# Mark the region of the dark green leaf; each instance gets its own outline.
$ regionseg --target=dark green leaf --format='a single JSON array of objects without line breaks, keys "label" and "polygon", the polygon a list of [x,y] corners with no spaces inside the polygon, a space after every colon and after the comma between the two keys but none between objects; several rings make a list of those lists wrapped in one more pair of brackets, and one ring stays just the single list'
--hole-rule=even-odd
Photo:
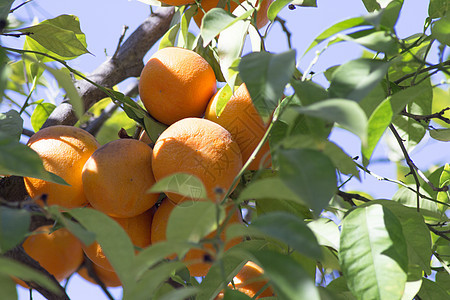
[{"label": "dark green leaf", "polygon": [[217,229],[217,225],[221,223],[225,218],[224,208],[221,206],[210,201],[198,201],[194,202],[188,201],[184,201],[176,206],[171,213],[168,221],[166,233],[167,239],[169,241],[182,241],[197,242],[208,234]]},{"label": "dark green leaf", "polygon": [[295,202],[299,202],[304,204],[300,198],[294,192],[287,188],[286,184],[278,177],[271,178],[265,178],[255,181],[251,182],[242,192],[239,196],[239,200],[243,202],[243,201],[253,199],[265,199],[269,198],[285,200],[289,200]]},{"label": "dark green leaf", "polygon": [[0,290],[2,294],[3,299],[18,299],[16,284],[12,278],[7,274],[0,273]]},{"label": "dark green leaf", "polygon": [[382,28],[384,27],[390,30],[390,31],[394,31],[394,28],[398,19],[403,3],[404,0],[389,0],[388,4],[386,7],[386,3],[383,3],[384,8],[381,12],[380,24]]},{"label": "dark green leaf", "polygon": [[165,294],[158,298],[160,300],[164,300],[183,299],[190,299],[194,296],[199,292],[199,288],[197,287],[186,287],[182,288],[178,288],[172,291]]},{"label": "dark green leaf", "polygon": [[31,220],[31,216],[29,212],[23,209],[15,209],[9,208],[5,206],[0,206],[0,253],[4,253],[17,245],[22,242],[28,232]]},{"label": "dark green leaf", "polygon": [[285,184],[306,203],[312,208],[317,216],[327,205],[336,191],[337,185],[335,169],[330,159],[325,155],[319,151],[308,149],[289,149],[279,151],[280,177]]},{"label": "dark green leaf", "polygon": [[381,52],[390,55],[396,54],[398,51],[398,42],[394,39],[387,32],[383,31],[376,31],[372,29],[360,31],[356,33],[343,36],[340,37],[345,40],[353,41],[369,49],[377,52]]},{"label": "dark green leaf", "polygon": [[362,3],[363,1],[365,7],[368,12],[371,12],[382,9],[381,8],[380,5],[377,0],[362,0]]},{"label": "dark green leaf", "polygon": [[327,141],[323,150],[323,153],[327,155],[331,160],[337,169],[342,173],[348,175],[352,175],[359,179],[360,177],[359,173],[354,160],[344,152],[344,150],[334,143],[329,141]]},{"label": "dark green leaf", "polygon": [[302,105],[305,106],[312,104],[316,102],[324,100],[328,98],[328,92],[320,85],[312,81],[305,81],[291,80],[291,84],[295,91],[296,95],[299,99]]},{"label": "dark green leaf", "polygon": [[37,153],[30,148],[20,143],[14,139],[0,134],[0,157],[0,174],[5,175],[13,175],[36,178],[60,184],[68,185],[63,179],[56,175],[45,170],[41,159]]},{"label": "dark green leaf", "polygon": [[89,231],[95,233],[97,242],[101,245],[103,251],[119,277],[125,290],[134,285],[134,280],[129,272],[134,258],[134,247],[129,237],[122,227],[115,221],[106,215],[96,210],[88,208],[77,208],[69,211],[70,214],[84,227]]},{"label": "dark green leaf", "polygon": [[342,270],[351,291],[358,299],[401,299],[407,279],[408,260],[406,243],[401,224],[393,213],[388,209],[378,204],[365,207],[359,207],[349,213],[342,223],[342,229],[339,256]]},{"label": "dark green leaf", "polygon": [[38,42],[44,48],[66,59],[74,58],[81,55],[89,52],[86,48],[86,44],[85,35],[81,32],[79,21],[77,17],[70,15],[60,15],[58,17],[44,21],[34,26],[20,29],[21,32],[27,32],[32,33],[28,36]]},{"label": "dark green leaf", "polygon": [[444,289],[450,294],[450,274],[446,273],[448,272],[442,271],[444,272],[437,272],[435,279],[435,281],[440,287]]},{"label": "dark green leaf", "polygon": [[424,278],[422,284],[422,286],[418,294],[419,298],[425,300],[434,300],[432,299],[446,300],[450,299],[450,295],[440,286],[436,283],[428,279]]},{"label": "dark green leaf", "polygon": [[447,0],[430,0],[428,10],[428,14],[431,19],[441,18],[442,17],[447,14],[448,11],[450,7],[450,2]]},{"label": "dark green leaf", "polygon": [[242,80],[244,81],[256,108],[264,120],[268,120],[283,94],[286,84],[290,82],[295,69],[295,51],[291,50],[286,52],[278,54],[273,54],[266,52],[257,52],[251,53],[243,57],[239,65],[239,69]]},{"label": "dark green leaf", "polygon": [[18,141],[19,140],[22,133],[23,125],[23,120],[18,112],[14,110],[9,110],[8,112],[4,113],[0,113],[0,134],[12,137]]},{"label": "dark green leaf", "polygon": [[9,59],[6,54],[6,51],[2,48],[0,48],[0,104],[1,104],[4,98],[4,92],[6,89],[10,89],[19,93],[23,87],[19,84],[19,80],[13,80],[12,76],[14,76],[12,65],[14,65],[8,63]]},{"label": "dark green leaf", "polygon": [[15,0],[5,0],[0,3],[0,20],[2,20],[6,21],[7,17],[10,12],[12,5],[14,1]]},{"label": "dark green leaf", "polygon": [[347,283],[344,277],[342,276],[333,280],[327,285],[326,289],[331,292],[334,296],[338,296],[338,298],[336,299],[343,300],[356,300],[356,299],[352,294],[348,288]]},{"label": "dark green leaf", "polygon": [[330,97],[350,99],[356,101],[360,101],[374,89],[377,84],[381,81],[386,74],[389,66],[389,63],[383,61],[360,58],[346,63],[338,67],[334,72],[331,79],[329,90]]},{"label": "dark green leaf", "polygon": [[251,253],[255,258],[257,263],[263,268],[265,276],[269,279],[270,284],[274,287],[276,295],[282,299],[294,300],[299,299],[307,299],[311,300],[320,299],[318,291],[313,281],[298,262],[291,257],[277,252],[266,250],[261,250],[259,251],[252,251]]},{"label": "dark green leaf", "polygon": [[279,212],[273,212],[262,215],[253,220],[249,227],[257,230],[270,237],[283,242],[295,250],[311,258],[320,259],[320,249],[316,239],[312,232],[300,218],[290,213],[278,211]]},{"label": "dark green leaf", "polygon": [[441,43],[445,45],[450,46],[450,15],[448,14],[447,14],[437,21],[436,21],[432,27],[432,36],[438,40]]},{"label": "dark green leaf", "polygon": [[364,112],[356,102],[343,99],[329,99],[306,106],[294,108],[300,113],[315,117],[321,118],[328,121],[335,122],[344,128],[359,136],[364,145],[367,139],[366,134],[367,118]]},{"label": "dark green leaf", "polygon": [[37,103],[36,107],[31,117],[31,124],[35,132],[39,131],[40,129],[44,123],[48,118],[52,112],[56,107],[57,106],[51,103]]},{"label": "dark green leaf", "polygon": [[260,199],[256,199],[255,203],[257,214],[260,215],[268,213],[274,211],[282,211],[297,215],[300,219],[309,219],[313,217],[309,209],[306,205],[296,202],[288,200],[272,198],[262,198]]},{"label": "dark green leaf", "polygon": [[200,179],[193,175],[185,173],[176,173],[160,180],[151,187],[148,191],[152,193],[165,192],[171,192],[176,193],[180,195],[194,199],[206,199],[207,197],[205,188],[203,184]]}]

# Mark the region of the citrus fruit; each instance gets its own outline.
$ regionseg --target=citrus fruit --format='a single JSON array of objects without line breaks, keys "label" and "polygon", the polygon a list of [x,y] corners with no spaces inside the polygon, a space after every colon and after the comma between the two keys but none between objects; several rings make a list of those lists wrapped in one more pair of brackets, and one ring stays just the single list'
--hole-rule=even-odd
[{"label": "citrus fruit", "polygon": [[[140,248],[145,248],[151,244],[151,238],[150,231],[152,220],[153,215],[150,210],[137,216],[129,218],[113,218],[124,230],[128,235],[132,243],[136,246]],[[88,246],[83,244],[82,243],[82,248],[87,257],[95,264],[109,271],[115,271],[105,255],[102,248],[98,242],[95,242]]]},{"label": "citrus fruit", "polygon": [[190,4],[196,2],[193,0],[162,0],[161,2],[167,5],[174,6],[178,6]]},{"label": "citrus fruit", "polygon": [[[205,113],[205,118],[219,124],[229,131],[238,144],[242,154],[242,159],[244,164],[250,157],[265,133],[267,126],[263,121],[253,103],[245,84],[242,84],[234,93],[227,103],[219,117],[216,115],[216,108],[219,98],[218,93],[213,97],[209,103]],[[266,142],[247,169],[252,170],[257,170],[261,164],[265,167],[270,166],[270,152],[269,143]]]},{"label": "citrus fruit", "polygon": [[42,205],[41,196],[46,195],[46,201],[48,205],[59,205],[67,208],[82,207],[87,201],[83,191],[83,187],[81,177],[81,171],[85,163],[95,150],[100,146],[94,137],[84,130],[71,126],[58,125],[49,127],[42,129],[33,135],[26,144],[41,157],[45,169],[63,178],[70,186],[53,183],[38,179],[28,177],[24,177],[24,181],[26,189],[31,198],[36,199],[37,203]]},{"label": "citrus fruit", "polygon": [[92,207],[109,215],[115,217],[127,218],[143,213],[154,205],[158,198],[158,194],[147,193],[147,190],[154,184],[155,180],[153,176],[151,164],[152,154],[152,149],[144,143],[133,139],[120,139],[105,144],[95,151],[87,161],[82,171],[82,180],[86,197]]},{"label": "citrus fruit", "polygon": [[[117,275],[114,271],[109,271],[99,266],[94,263],[92,263],[92,268],[99,280],[107,287],[117,287],[122,285],[120,280]],[[83,278],[88,281],[94,284],[97,284],[96,280],[88,274],[88,271],[86,267],[83,267],[79,269],[77,273]]]},{"label": "citrus fruit", "polygon": [[53,226],[47,225],[36,229],[33,234],[26,238],[23,244],[23,248],[26,253],[40,264],[45,269],[54,276],[57,281],[62,281],[74,272],[76,271],[83,261],[83,252],[81,246],[81,242],[65,228],[61,228],[55,231],[51,232]]},{"label": "citrus fruit", "polygon": [[168,125],[187,117],[202,117],[209,100],[216,91],[216,79],[213,69],[205,59],[195,52],[187,49],[175,47],[168,47],[159,50],[149,59],[142,71],[139,83],[139,91],[140,97],[145,107],[150,114],[159,121]]},{"label": "citrus fruit", "polygon": [[[196,14],[193,18],[199,28],[201,25],[201,21],[204,15],[203,9],[206,12],[218,6],[220,1],[218,0],[202,0],[200,3],[202,9],[199,7]],[[258,29],[264,27],[268,22],[267,12],[269,7],[273,0],[263,0],[260,9],[257,13],[256,18],[256,24]],[[228,11],[233,12],[237,8],[238,4],[232,0],[229,1],[229,7],[226,3],[223,8]],[[243,4],[244,0],[238,0]],[[255,4],[255,8],[257,6],[259,1]]]},{"label": "citrus fruit", "polygon": [[[233,289],[233,284],[235,289],[245,294],[249,297],[253,299],[259,299],[265,297],[271,297],[275,295],[271,286],[266,286],[268,280],[263,277],[264,273],[263,269],[253,262],[252,261],[248,261],[233,279],[233,283],[228,284],[229,288]],[[223,299],[223,293],[221,292],[216,299]],[[256,298],[253,297],[258,294]]]},{"label": "citrus fruit", "polygon": [[[191,276],[205,276],[208,272],[212,264],[212,260],[205,259],[215,253],[215,249],[212,243],[204,243],[204,249],[192,248],[188,251],[183,259],[183,261],[187,263],[187,267]],[[151,231],[152,244],[167,240],[166,239],[166,233],[168,220],[172,211],[177,206],[168,198],[164,198],[155,213]],[[238,223],[242,222],[241,213],[231,205],[226,211],[229,213],[233,210],[233,212],[226,226],[226,227],[234,223]],[[226,242],[225,249],[226,250],[241,242],[242,238],[236,238]],[[225,242],[226,240],[226,230],[223,230],[220,234],[220,239]],[[216,231],[213,231],[204,238],[207,239],[213,239],[216,235]],[[170,259],[174,259],[177,255],[173,254],[168,257]]]},{"label": "citrus fruit", "polygon": [[[235,177],[239,172],[242,166],[242,159],[238,144],[233,140],[231,134],[221,126],[209,120],[197,118],[185,118],[171,125],[160,135],[155,144],[153,150],[152,168],[156,181],[173,174],[181,172],[193,175],[200,179],[205,187],[208,198],[212,200],[221,200],[221,196],[216,192],[221,191],[223,195],[231,186]],[[178,203],[188,198],[172,192],[166,192],[167,196],[176,203]],[[190,199],[197,199],[194,194]]]}]

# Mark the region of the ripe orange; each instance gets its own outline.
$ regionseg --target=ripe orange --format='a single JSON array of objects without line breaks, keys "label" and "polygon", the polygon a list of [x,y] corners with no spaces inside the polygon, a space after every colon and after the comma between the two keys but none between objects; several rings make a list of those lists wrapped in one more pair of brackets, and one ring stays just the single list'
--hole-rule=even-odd
[{"label": "ripe orange", "polygon": [[78,269],[83,260],[83,252],[81,246],[81,242],[65,228],[62,228],[50,233],[52,226],[41,226],[35,230],[35,234],[31,235],[24,240],[23,248],[28,255],[34,259],[51,274],[54,276],[57,281],[62,281]]},{"label": "ripe orange", "polygon": [[[197,118],[185,118],[169,126],[160,136],[157,140],[154,146],[152,164],[154,176],[157,181],[169,175],[180,172],[192,174],[200,179],[204,185],[209,199],[214,200],[220,200],[224,197],[217,194],[216,189],[221,189],[224,193],[230,188],[235,177],[239,172],[242,167],[242,159],[238,144],[233,140],[231,134],[221,126],[209,120]],[[187,198],[177,194],[169,192],[166,195],[173,201],[178,203]],[[194,195],[191,199],[195,199]]]},{"label": "ripe orange", "polygon": [[45,169],[63,178],[70,186],[53,183],[38,179],[26,177],[24,179],[26,189],[31,198],[36,199],[40,205],[44,204],[38,198],[43,195],[47,195],[47,201],[48,205],[59,205],[68,208],[80,207],[86,204],[87,200],[83,192],[83,187],[81,179],[81,171],[85,163],[92,154],[100,145],[92,135],[82,129],[71,126],[58,125],[42,129],[33,135],[29,140],[27,145],[36,152],[42,158]]},{"label": "ripe orange", "polygon": [[139,83],[139,89],[140,97],[145,107],[150,114],[159,121],[168,125],[187,117],[202,117],[209,100],[216,91],[216,79],[213,69],[205,59],[195,52],[187,49],[173,47],[169,47],[158,50],[148,61],[142,71]]},{"label": "ripe orange", "polygon": [[[213,97],[209,103],[205,113],[205,118],[210,120],[219,124],[229,131],[239,145],[242,154],[243,164],[247,161],[265,133],[267,126],[263,121],[253,103],[245,84],[242,84],[234,93],[227,103],[219,117],[217,117],[216,110],[216,106],[219,98],[218,93]],[[270,151],[269,144],[267,141],[258,153],[253,161],[248,168],[250,170],[257,170],[262,162],[263,167],[270,167]]]},{"label": "ripe orange", "polygon": [[162,0],[161,2],[167,5],[174,6],[178,6],[190,4],[196,2],[193,0]]},{"label": "ripe orange", "polygon": [[155,182],[152,171],[151,161],[152,157],[152,149],[144,143],[133,139],[120,139],[108,143],[97,149],[87,161],[82,171],[82,178],[85,194],[92,207],[114,217],[120,217],[125,218],[135,216],[144,212],[153,206],[156,202],[158,198],[158,194],[151,194],[146,192]]},{"label": "ripe orange", "polygon": [[[134,245],[140,248],[145,248],[151,244],[151,233],[150,229],[151,227],[153,215],[150,210],[135,217],[127,218],[113,218],[125,231]],[[109,271],[114,271],[112,266],[106,257],[103,251],[101,245],[95,242],[88,246],[82,244],[82,247],[86,255],[92,262],[101,267]]]},{"label": "ripe orange", "polygon": [[[203,10],[199,7],[196,15],[193,16],[194,20],[199,28],[201,25],[201,21],[204,15],[203,9],[206,13],[213,8],[217,7],[219,3],[219,0],[202,0],[200,4]],[[267,12],[269,7],[273,0],[263,0],[259,11],[257,12],[256,21],[257,28],[259,29],[265,26],[268,22]],[[229,6],[226,4],[224,8],[226,10],[232,12],[237,8],[238,4],[232,0],[229,1]],[[238,0],[243,4],[244,0]],[[256,7],[259,1],[258,1],[255,6]]]},{"label": "ripe orange", "polygon": [[[93,270],[95,274],[100,280],[103,283],[108,287],[117,287],[122,285],[120,280],[116,273],[113,271],[109,271],[93,263],[92,266]],[[94,278],[91,277],[88,273],[88,271],[86,267],[82,267],[82,268],[78,270],[78,274],[83,278],[88,281],[94,284],[98,284],[97,283]]]},{"label": "ripe orange", "polygon": [[[183,259],[183,261],[187,263],[187,267],[191,276],[205,276],[211,267],[212,261],[205,261],[205,256],[210,256],[211,253],[215,253],[215,249],[213,245],[205,242],[204,249],[193,248],[188,251]],[[161,203],[161,204],[156,211],[152,225],[151,231],[152,240],[152,244],[166,240],[166,233],[168,220],[172,210],[177,206],[170,199],[166,198]],[[229,214],[230,210],[235,209],[226,226],[229,226],[230,224],[242,222],[241,213],[232,206],[226,209]],[[241,238],[236,238],[227,242],[225,246],[225,250],[230,248],[241,242]],[[216,234],[216,230],[207,235],[204,239],[213,239]],[[223,230],[220,235],[221,241],[226,241],[226,230]],[[177,256],[174,254],[167,258],[173,259]]]},{"label": "ripe orange", "polygon": [[[233,279],[234,287],[241,292],[252,298],[268,283],[268,280],[263,277],[264,273],[263,269],[253,262],[248,261],[239,272]],[[267,286],[255,299],[259,299],[265,297],[271,297],[275,295],[271,286]],[[216,299],[223,299],[223,293],[220,293]],[[229,288],[233,288],[233,285],[231,283],[227,285]]]}]

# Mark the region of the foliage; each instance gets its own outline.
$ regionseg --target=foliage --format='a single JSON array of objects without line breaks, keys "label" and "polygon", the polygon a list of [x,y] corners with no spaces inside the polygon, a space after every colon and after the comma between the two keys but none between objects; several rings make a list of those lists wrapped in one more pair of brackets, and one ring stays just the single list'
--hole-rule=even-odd
[{"label": "foliage", "polygon": [[[450,141],[448,84],[450,65],[448,54],[450,19],[448,0],[430,0],[426,19],[423,32],[401,39],[396,32],[396,22],[402,10],[403,0],[362,0],[368,14],[341,21],[326,29],[311,42],[306,52],[322,47],[317,56],[336,43],[355,43],[366,50],[362,57],[328,68],[325,73],[329,86],[317,84],[311,69],[303,71],[295,68],[306,53],[298,53],[293,49],[280,53],[268,53],[265,46],[267,35],[256,31],[254,14],[259,10],[257,5],[247,10],[237,9],[234,15],[222,8],[216,8],[206,13],[197,36],[187,31],[196,6],[178,7],[170,29],[162,38],[160,47],[177,46],[195,50],[211,64],[223,89],[220,104],[222,109],[237,84],[245,82],[259,114],[270,124],[255,153],[269,140],[273,163],[272,170],[247,171],[243,168],[235,181],[239,183],[235,191],[227,194],[244,213],[246,224],[230,226],[227,233],[232,237],[243,236],[246,240],[225,252],[221,239],[205,240],[205,236],[222,226],[224,203],[198,203],[184,210],[174,211],[178,218],[170,218],[167,228],[168,241],[153,245],[135,255],[132,244],[122,228],[105,215],[88,208],[73,209],[62,213],[54,207],[44,207],[37,214],[53,218],[59,226],[65,226],[83,241],[98,240],[122,282],[124,299],[147,299],[151,294],[163,299],[213,299],[249,259],[260,265],[279,299],[450,299],[450,232],[449,165],[436,166],[428,171],[419,169],[408,153],[428,135],[438,141]],[[85,37],[76,16],[62,15],[28,27],[0,29],[5,38],[15,33],[25,35],[23,49],[0,47],[0,94],[4,95],[2,101],[19,107],[0,113],[0,178],[12,175],[34,177],[61,183],[61,178],[44,170],[39,156],[19,141],[25,120],[30,117],[31,127],[37,132],[57,105],[43,100],[32,101],[36,86],[49,86],[45,76],[53,76],[64,90],[81,120],[77,125],[86,128],[102,115],[107,103],[100,102],[81,117],[86,109],[69,76],[90,80],[66,62],[88,52]],[[153,119],[133,96],[93,83],[122,111],[114,112],[100,135],[103,142],[115,139],[109,132],[118,123],[145,129],[153,142],[166,127]],[[0,199],[0,254],[5,255],[25,238],[33,213],[24,205]],[[390,133],[401,152],[399,170],[405,170],[409,177],[387,178],[376,175],[370,169],[376,147]],[[208,275],[200,280],[190,277],[182,260],[165,260],[172,252],[181,257],[192,247],[199,247],[206,242],[215,244],[218,254]],[[56,289],[43,275],[5,257],[0,257],[0,285],[4,298],[13,299],[17,296],[10,275],[31,279],[51,290]],[[400,189],[388,199],[374,199],[364,193],[346,190],[348,183],[369,176],[397,184]],[[180,173],[154,186],[152,192],[174,191],[183,194],[194,185],[204,194],[202,183]],[[351,157],[343,151],[339,141],[330,141],[330,134],[338,128],[349,131],[360,139],[361,156]],[[317,2],[275,0],[269,8],[268,17],[271,22],[284,24],[278,13],[288,5],[315,7]],[[11,7],[12,0],[0,5],[0,19],[6,18]],[[224,299],[249,299],[238,292],[227,292]],[[439,61],[431,64],[429,54],[433,47],[439,51]],[[21,105],[11,99],[11,93],[23,96]],[[251,53],[244,54],[244,43],[251,43]],[[290,32],[283,26],[290,46]]]}]

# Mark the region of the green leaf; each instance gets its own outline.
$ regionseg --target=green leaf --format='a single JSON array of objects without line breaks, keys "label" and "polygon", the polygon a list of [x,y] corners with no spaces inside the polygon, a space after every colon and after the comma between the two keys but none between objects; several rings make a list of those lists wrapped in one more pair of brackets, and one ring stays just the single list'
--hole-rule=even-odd
[{"label": "green leaf", "polygon": [[97,242],[101,245],[103,251],[119,277],[123,285],[124,291],[131,287],[134,283],[132,277],[129,271],[133,261],[134,255],[134,247],[127,234],[119,224],[108,216],[96,210],[88,208],[77,208],[69,211],[70,214],[84,227],[89,231],[95,233]]},{"label": "green leaf", "polygon": [[32,114],[31,119],[31,124],[35,132],[39,131],[52,112],[56,107],[57,106],[51,103],[37,103],[36,107]]},{"label": "green leaf", "polygon": [[323,41],[338,33],[348,29],[360,26],[366,25],[370,25],[370,23],[366,21],[366,19],[362,17],[354,17],[356,18],[351,18],[337,23],[328,28],[324,31],[318,36],[315,39],[308,48],[303,55],[304,55],[317,45]]},{"label": "green leaf", "polygon": [[[420,211],[426,220],[432,219],[431,220],[437,221],[441,219],[441,214],[438,208],[437,203],[420,197],[419,202]],[[417,194],[413,191],[404,187],[402,187],[393,195],[392,200],[400,203],[408,207],[417,208]],[[420,193],[426,196],[430,196],[423,190],[420,190]],[[411,188],[415,189],[415,185]]]},{"label": "green leaf", "polygon": [[79,21],[77,17],[72,15],[60,15],[58,17],[44,21],[34,26],[25,28],[18,30],[24,33],[27,32],[31,33],[29,37],[33,39],[46,49],[58,55],[63,58],[68,59],[74,58],[89,52],[86,48],[87,45],[84,33],[81,31]]},{"label": "green leaf", "polygon": [[330,97],[350,99],[356,101],[360,101],[373,90],[376,86],[384,77],[389,67],[389,63],[383,61],[361,58],[348,62],[338,67],[333,73],[331,79],[329,90]]},{"label": "green leaf", "polygon": [[300,113],[330,121],[335,122],[344,128],[357,135],[365,145],[367,139],[366,134],[367,118],[364,112],[356,102],[343,99],[330,99],[322,101],[306,106],[294,108]]},{"label": "green leaf", "polygon": [[227,83],[225,86],[221,88],[218,92],[218,95],[215,97],[218,97],[218,100],[216,104],[216,110],[215,112],[218,118],[221,114],[225,108],[230,98],[232,97],[233,93],[231,88]]},{"label": "green leaf", "polygon": [[238,290],[226,289],[224,295],[223,300],[251,300],[252,298],[242,292],[241,292]]},{"label": "green leaf", "polygon": [[53,292],[57,295],[60,295],[60,291],[56,284],[52,281],[45,275],[23,264],[12,259],[0,255],[0,275],[12,276],[17,277],[26,281],[31,281],[35,282],[41,286]]},{"label": "green leaf", "polygon": [[30,177],[65,185],[68,185],[62,178],[45,170],[41,159],[37,153],[30,148],[9,137],[0,134],[0,157],[0,175],[14,175],[26,177]]},{"label": "green leaf", "polygon": [[122,110],[116,110],[106,122],[102,126],[98,132],[95,136],[98,142],[103,145],[118,138],[118,133],[121,129],[121,128],[125,129],[128,134],[132,136],[136,130],[136,122],[128,117],[126,113]]},{"label": "green leaf", "polygon": [[320,299],[318,291],[313,281],[298,262],[290,256],[273,251],[267,250],[262,250],[258,251],[252,251],[251,254],[255,257],[256,261],[263,269],[265,275],[275,290],[275,294],[282,299],[290,299],[294,300],[299,299],[310,299],[308,300]]},{"label": "green leaf", "polygon": [[362,3],[363,1],[365,7],[368,12],[371,12],[382,9],[381,8],[380,5],[377,0],[362,0]]},{"label": "green leaf", "polygon": [[385,31],[376,31],[372,29],[367,30],[363,30],[352,34],[338,36],[344,40],[352,41],[357,43],[373,51],[385,53],[389,55],[393,55],[397,53],[399,46],[397,40],[393,39],[391,35]]},{"label": "green leaf", "polygon": [[228,28],[240,20],[244,20],[251,16],[255,10],[254,8],[250,9],[243,14],[239,17],[236,17],[228,11],[222,8],[217,7],[210,10],[204,15],[200,28],[200,33],[203,39],[203,46],[206,47],[219,33]]},{"label": "green leaf", "polygon": [[349,213],[342,223],[339,257],[343,273],[350,289],[357,299],[401,299],[407,278],[408,260],[406,243],[401,224],[394,214],[384,206],[376,204],[365,207],[358,207]]},{"label": "green leaf", "polygon": [[14,1],[15,0],[7,0],[0,2],[0,20],[5,20],[6,22],[7,17],[10,12],[12,5]]},{"label": "green leaf", "polygon": [[0,253],[4,253],[17,245],[23,241],[25,237],[28,232],[31,221],[31,216],[29,212],[24,209],[17,209],[9,208],[5,206],[0,206]]},{"label": "green leaf", "polygon": [[180,27],[180,23],[177,23],[171,27],[164,35],[161,39],[159,46],[159,49],[162,49],[167,47],[171,47],[175,46],[176,38],[178,34]]},{"label": "green leaf", "polygon": [[450,15],[448,14],[447,14],[433,24],[432,29],[432,36],[437,39],[440,43],[445,45],[450,46]]},{"label": "green leaf", "polygon": [[430,0],[428,8],[428,14],[431,19],[441,18],[442,17],[446,15],[450,7],[450,2],[447,0]]},{"label": "green leaf", "polygon": [[4,113],[0,113],[0,134],[7,136],[9,136],[17,140],[17,142],[20,138],[22,133],[23,127],[23,120],[20,115],[16,110],[9,110],[8,112]]},{"label": "green leaf", "polygon": [[194,296],[199,292],[199,288],[197,287],[182,287],[184,288],[179,288],[175,289],[172,291],[165,294],[158,298],[160,300],[164,300],[183,299],[190,299]]},{"label": "green leaf", "polygon": [[423,93],[426,92],[421,86],[415,86],[396,93],[390,97],[386,98],[373,112],[369,119],[367,133],[368,131],[368,141],[367,145],[362,147],[362,152],[364,159],[368,162],[376,146],[387,128],[391,123],[394,117],[404,109],[407,104],[413,101]]},{"label": "green leaf", "polygon": [[295,70],[295,51],[291,50],[278,54],[273,54],[266,52],[257,52],[251,53],[243,57],[239,65],[239,69],[242,80],[244,81],[249,92],[255,107],[264,120],[268,120],[283,94],[286,84],[290,82]]},{"label": "green leaf", "polygon": [[176,193],[180,195],[194,199],[207,199],[206,190],[203,184],[200,179],[193,175],[185,173],[176,173],[163,178],[156,183],[147,191],[150,193],[167,192],[171,192]]},{"label": "green leaf", "polygon": [[291,80],[291,84],[295,91],[296,95],[303,106],[305,106],[324,100],[328,98],[328,92],[320,85],[312,81],[305,81]]},{"label": "green leaf", "polygon": [[257,214],[260,215],[268,213],[274,211],[282,211],[297,215],[300,219],[308,219],[313,218],[309,208],[305,205],[293,201],[268,197],[268,198],[255,199],[255,203]]},{"label": "green leaf", "polygon": [[271,3],[268,9],[267,14],[269,21],[273,22],[281,10],[287,5],[291,3],[298,6],[307,7],[317,7],[317,1],[315,0],[276,0]]},{"label": "green leaf", "polygon": [[255,181],[251,182],[241,193],[238,198],[240,202],[242,201],[254,199],[264,199],[271,198],[275,199],[288,200],[305,204],[293,191],[291,191],[281,179],[277,177],[270,178],[265,178]]},{"label": "green leaf", "polygon": [[359,179],[360,177],[359,172],[357,168],[354,160],[344,152],[344,150],[334,143],[329,141],[327,141],[323,150],[323,153],[329,157],[337,169],[342,173],[348,175],[352,175]]},{"label": "green leaf", "polygon": [[291,248],[309,257],[319,260],[321,255],[320,249],[316,239],[313,233],[303,221],[302,219],[290,213],[278,211],[274,211],[260,216],[253,220],[249,227],[257,230],[267,236],[283,242]]},{"label": "green leaf", "polygon": [[[442,171],[439,181],[439,187],[441,188],[446,186],[450,186],[450,166],[449,164],[445,164],[444,168]],[[450,194],[449,190],[444,192],[438,192],[436,199],[444,203],[449,203],[450,201]],[[440,211],[444,214],[445,212],[448,208],[449,207],[441,204],[437,204]]]},{"label": "green leaf", "polygon": [[284,183],[289,188],[314,210],[317,216],[327,205],[336,191],[337,185],[335,169],[330,159],[325,155],[319,151],[308,149],[288,149],[279,151],[280,177]]},{"label": "green leaf", "polygon": [[450,274],[444,271],[445,272],[437,272],[435,279],[435,281],[440,287],[444,289],[450,294]]},{"label": "green leaf", "polygon": [[223,207],[210,201],[198,201],[194,202],[190,201],[184,201],[176,206],[170,214],[166,231],[167,241],[182,241],[197,242],[199,241],[208,234],[217,229],[217,225],[221,223],[225,218],[225,212]]},{"label": "green leaf", "polygon": [[432,299],[446,300],[450,299],[450,295],[441,287],[436,283],[428,279],[424,278],[423,279],[422,286],[418,294],[419,298],[425,300],[434,300]]},{"label": "green leaf", "polygon": [[338,251],[339,250],[339,246],[340,232],[338,226],[334,222],[329,219],[325,218],[319,218],[312,221],[306,225],[312,230],[316,237],[318,242],[322,246],[324,246],[332,248]]},{"label": "green leaf", "polygon": [[0,289],[2,292],[2,297],[5,299],[18,299],[16,284],[13,279],[9,275],[0,273]]}]

